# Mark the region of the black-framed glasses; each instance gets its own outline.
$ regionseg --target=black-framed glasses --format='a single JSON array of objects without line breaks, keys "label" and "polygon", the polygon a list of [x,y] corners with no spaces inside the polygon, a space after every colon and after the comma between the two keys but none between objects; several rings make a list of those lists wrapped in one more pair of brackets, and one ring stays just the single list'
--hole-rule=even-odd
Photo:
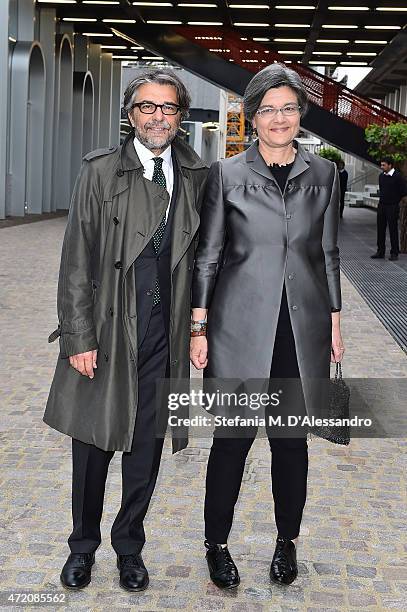
[{"label": "black-framed glasses", "polygon": [[301,106],[294,104],[287,104],[281,108],[277,108],[270,106],[266,106],[259,108],[256,112],[256,114],[262,117],[275,117],[279,111],[285,116],[292,116],[296,114],[301,110]]},{"label": "black-framed glasses", "polygon": [[151,102],[140,102],[132,104],[132,108],[137,107],[142,113],[147,114],[154,114],[159,107],[164,115],[176,115],[180,111],[181,107],[178,105],[170,103],[158,104]]}]

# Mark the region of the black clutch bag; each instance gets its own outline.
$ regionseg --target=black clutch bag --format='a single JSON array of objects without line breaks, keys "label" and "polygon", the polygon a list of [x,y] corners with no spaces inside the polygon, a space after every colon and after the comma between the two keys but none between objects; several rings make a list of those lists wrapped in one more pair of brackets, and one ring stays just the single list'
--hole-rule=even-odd
[{"label": "black clutch bag", "polygon": [[[333,420],[340,419],[348,419],[349,423],[350,413],[349,407],[350,395],[350,390],[343,379],[341,363],[337,361],[336,365],[335,376],[330,382],[328,407],[327,414],[322,415],[322,418]],[[310,428],[312,433],[333,443],[344,445],[348,445],[350,441],[350,425],[343,424],[339,425],[329,425],[314,426]]]}]

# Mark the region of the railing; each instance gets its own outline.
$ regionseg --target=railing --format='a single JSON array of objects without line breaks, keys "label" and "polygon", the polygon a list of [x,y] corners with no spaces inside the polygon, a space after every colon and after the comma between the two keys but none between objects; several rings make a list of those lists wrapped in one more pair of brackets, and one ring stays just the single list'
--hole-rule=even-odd
[{"label": "railing", "polygon": [[361,181],[366,182],[367,178],[374,175],[378,176],[377,175],[377,169],[367,170],[366,172],[355,177],[348,182],[348,187],[352,187],[355,184]]},{"label": "railing", "polygon": [[[363,129],[372,123],[385,126],[392,122],[407,122],[406,117],[368,98],[361,96],[330,78],[318,73],[294,60],[289,66],[299,74],[305,86],[311,102],[352,123]],[[174,30],[179,34],[194,43],[205,48],[226,60],[237,64],[251,72],[256,73],[267,65],[277,61],[284,62],[286,58],[270,50],[266,46],[251,40],[241,40],[240,33],[232,29],[210,27],[210,37],[208,31],[198,27],[182,26],[175,26]]]}]

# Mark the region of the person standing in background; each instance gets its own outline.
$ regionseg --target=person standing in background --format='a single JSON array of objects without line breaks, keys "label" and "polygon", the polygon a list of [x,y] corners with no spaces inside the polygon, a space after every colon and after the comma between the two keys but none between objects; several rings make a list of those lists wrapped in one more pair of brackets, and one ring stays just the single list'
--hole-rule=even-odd
[{"label": "person standing in background", "polygon": [[399,252],[399,232],[398,228],[399,206],[400,200],[407,195],[407,184],[400,172],[394,168],[394,162],[392,158],[387,156],[382,158],[380,166],[383,171],[379,177],[379,190],[380,194],[377,215],[377,252],[370,257],[373,259],[382,259],[385,257],[386,243],[386,232],[387,224],[389,227],[390,241],[391,247],[389,261],[397,261]]},{"label": "person standing in background", "polygon": [[344,217],[343,216],[344,208],[345,196],[348,186],[348,173],[345,168],[345,164],[344,164],[343,160],[339,160],[337,164],[338,169],[339,173],[340,191],[340,218]]}]

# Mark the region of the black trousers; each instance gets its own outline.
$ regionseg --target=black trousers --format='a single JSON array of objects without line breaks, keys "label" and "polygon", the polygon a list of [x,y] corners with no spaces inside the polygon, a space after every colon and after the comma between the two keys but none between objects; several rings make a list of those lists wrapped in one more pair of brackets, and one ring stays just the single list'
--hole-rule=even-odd
[{"label": "black trousers", "polygon": [[[232,526],[235,505],[239,495],[246,458],[256,436],[256,431],[250,437],[221,437],[215,432],[207,469],[205,505],[204,511],[205,523],[205,538],[212,543],[226,543]],[[271,473],[275,520],[279,536],[295,539],[298,535],[306,499],[308,464],[308,454],[307,437],[294,438],[268,438],[272,456]],[[293,334],[291,327],[285,293],[284,293],[277,330],[270,376],[274,378],[299,378],[299,373]]]},{"label": "black trousers", "polygon": [[342,219],[344,210],[345,202],[345,193],[341,193],[340,200],[340,216]]},{"label": "black trousers", "polygon": [[399,255],[399,233],[398,228],[399,204],[381,204],[379,203],[377,211],[377,250],[381,255],[385,255],[386,245],[386,229],[388,224],[389,229],[391,249],[390,252],[393,255]]},{"label": "black trousers", "polygon": [[[160,305],[153,308],[148,328],[143,342],[138,351],[138,408],[131,451],[122,453],[122,495],[121,506],[111,529],[111,540],[114,550],[119,554],[131,554],[140,552],[145,542],[145,535],[143,523],[155,485],[158,474],[164,438],[156,437],[156,422],[155,381],[168,375],[168,344]],[[100,526],[108,468],[114,452],[102,450],[92,445],[72,439],[73,465],[72,500],[73,530],[68,541],[72,553],[94,552],[101,542]]]}]

